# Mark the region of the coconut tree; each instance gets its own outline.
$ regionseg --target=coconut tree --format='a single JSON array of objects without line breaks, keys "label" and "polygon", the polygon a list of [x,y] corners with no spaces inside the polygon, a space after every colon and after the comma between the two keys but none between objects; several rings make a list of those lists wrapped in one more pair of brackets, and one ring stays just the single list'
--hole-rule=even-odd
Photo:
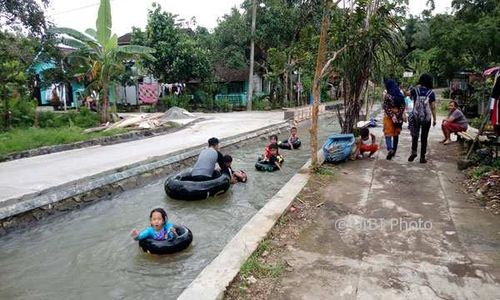
[{"label": "coconut tree", "polygon": [[96,23],[96,29],[88,29],[83,33],[70,28],[52,28],[50,32],[63,35],[61,39],[61,43],[77,50],[72,55],[86,60],[87,69],[85,75],[92,81],[91,88],[100,92],[101,96],[101,122],[106,122],[110,121],[109,101],[109,93],[110,85],[125,69],[125,61],[139,57],[154,60],[154,56],[150,55],[156,51],[152,48],[135,45],[118,46],[118,36],[111,33],[112,22],[110,0],[101,0]]}]

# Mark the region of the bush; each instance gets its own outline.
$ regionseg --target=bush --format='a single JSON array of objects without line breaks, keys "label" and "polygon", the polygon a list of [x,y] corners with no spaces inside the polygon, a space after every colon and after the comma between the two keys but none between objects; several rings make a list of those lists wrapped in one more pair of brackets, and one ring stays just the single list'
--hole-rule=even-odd
[{"label": "bush", "polygon": [[222,98],[224,99],[215,102],[217,111],[228,112],[232,111],[233,107],[233,104],[226,98]]},{"label": "bush", "polygon": [[160,99],[160,107],[165,110],[175,106],[181,108],[188,110],[192,109],[191,108],[191,95],[178,95],[180,96],[173,95],[169,95]]},{"label": "bush", "polygon": [[[11,113],[11,127],[21,127],[26,128],[34,125],[34,117],[36,104],[35,100],[24,98],[13,98],[8,100],[9,102],[9,109]],[[5,110],[3,100],[0,106],[0,123],[2,128],[6,125],[4,118]]]},{"label": "bush", "polygon": [[450,90],[448,89],[444,89],[446,90],[443,90],[441,95],[442,97],[442,98],[446,99],[450,99]]},{"label": "bush", "polygon": [[86,108],[81,108],[80,112],[73,111],[56,113],[52,112],[40,112],[38,115],[38,123],[40,128],[55,128],[77,126],[75,127],[87,128],[96,126],[99,122],[99,117],[97,113],[91,111]]}]

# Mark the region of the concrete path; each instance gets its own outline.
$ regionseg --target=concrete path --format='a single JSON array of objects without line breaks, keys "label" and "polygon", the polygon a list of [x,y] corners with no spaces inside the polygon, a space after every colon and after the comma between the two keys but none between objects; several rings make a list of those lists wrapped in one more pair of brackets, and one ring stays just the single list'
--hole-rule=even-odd
[{"label": "concrete path", "polygon": [[[318,211],[311,224],[301,228],[298,238],[289,240],[282,256],[291,267],[268,298],[275,299],[500,299],[500,218],[479,209],[478,205],[469,201],[471,196],[463,193],[461,186],[462,175],[456,168],[458,145],[445,146],[438,143],[441,138],[440,128],[431,129],[429,163],[407,162],[410,151],[410,137],[407,130],[403,135],[396,158],[391,161],[385,159],[386,151],[382,150],[376,158],[356,161],[342,165],[336,173],[334,181],[321,189],[323,205]],[[375,130],[377,137],[382,137],[381,128]]]},{"label": "concrete path", "polygon": [[38,192],[76,180],[146,160],[150,158],[163,155],[184,149],[205,144],[210,137],[226,138],[262,128],[271,125],[283,122],[283,112],[277,111],[273,112],[238,112],[219,114],[197,114],[209,119],[195,124],[176,132],[146,139],[106,146],[99,146],[56,153],[0,163],[0,204],[7,200]]}]

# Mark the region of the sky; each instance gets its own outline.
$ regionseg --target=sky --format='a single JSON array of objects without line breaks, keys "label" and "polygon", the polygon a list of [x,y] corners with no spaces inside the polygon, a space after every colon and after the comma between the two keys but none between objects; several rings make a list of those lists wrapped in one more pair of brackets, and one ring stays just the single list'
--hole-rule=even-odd
[{"label": "sky", "polygon": [[[164,10],[177,15],[181,18],[188,21],[195,17],[198,25],[213,29],[217,24],[217,19],[230,12],[231,7],[239,7],[243,0],[135,0],[111,0],[112,12],[112,22],[113,26],[112,31],[120,36],[131,31],[132,26],[144,28],[147,22],[147,11],[152,7],[152,3],[156,2],[160,4]],[[47,11],[48,18],[59,27],[68,27],[83,31],[88,28],[95,28],[95,22],[99,5],[99,0],[51,0],[51,4]],[[425,7],[425,0],[410,0],[410,13],[415,15],[419,14]],[[436,8],[436,13],[450,12],[451,0],[435,0]]]}]

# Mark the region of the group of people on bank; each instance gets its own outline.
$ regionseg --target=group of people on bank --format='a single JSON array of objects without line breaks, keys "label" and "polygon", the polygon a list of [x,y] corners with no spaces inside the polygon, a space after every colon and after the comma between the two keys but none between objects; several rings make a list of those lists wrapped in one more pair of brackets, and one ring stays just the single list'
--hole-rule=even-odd
[{"label": "group of people on bank", "polygon": [[[412,138],[411,152],[408,161],[414,161],[418,155],[418,143],[420,138],[420,163],[426,163],[428,136],[431,126],[436,126],[436,97],[433,90],[432,77],[424,73],[419,79],[417,86],[410,91],[403,91],[395,80],[390,79],[385,81],[386,92],[384,96],[383,109],[384,113],[383,130],[387,152],[387,160],[391,160],[396,155],[399,142],[399,136],[403,128],[403,124],[407,122]],[[224,155],[220,152],[218,139],[214,137],[208,140],[208,147],[201,151],[197,160],[192,169],[187,175],[179,177],[179,181],[190,182],[194,185],[181,191],[188,192],[198,183],[202,184],[224,177],[225,186],[218,190],[224,192],[228,189],[230,184],[247,181],[247,174],[241,170],[234,170],[232,166],[233,158],[229,155]],[[188,246],[192,239],[192,235],[188,228],[174,225],[169,222],[166,212],[159,207],[150,212],[150,226],[140,232],[133,230],[130,236],[141,242],[148,240],[153,242],[140,246],[149,249],[153,249],[158,253],[166,253],[181,250]],[[299,148],[301,143],[297,133],[297,127],[291,127],[288,139],[278,142],[278,135],[271,135],[263,153],[256,164],[257,169],[263,171],[282,170],[284,158],[279,152],[279,148],[293,150]],[[450,134],[467,130],[467,120],[455,101],[448,101],[449,114],[442,122],[441,127],[444,137],[441,142],[445,145],[451,143]],[[363,156],[366,152],[370,157],[379,150],[375,135],[371,133],[368,128],[361,128],[360,137],[356,143],[355,156]],[[207,188],[206,197],[213,195],[214,190]],[[165,241],[165,245],[154,244]]]},{"label": "group of people on bank", "polygon": [[[389,79],[385,81],[385,92],[383,106],[384,115],[383,122],[383,129],[387,151],[386,159],[391,160],[396,154],[398,148],[399,136],[403,127],[403,123],[407,122],[412,139],[411,151],[408,161],[412,162],[418,157],[418,143],[420,138],[420,155],[419,159],[420,163],[427,163],[427,156],[428,136],[431,126],[435,127],[437,122],[436,111],[436,98],[433,88],[432,76],[426,74],[422,74],[419,79],[417,86],[409,91],[404,91],[395,80]],[[441,142],[445,145],[451,143],[451,134],[466,131],[468,127],[467,119],[459,108],[457,102],[452,100],[448,104],[449,114],[442,122],[441,127],[444,137]],[[370,133],[368,128],[363,128],[360,132],[360,137],[357,142],[356,147],[356,156],[360,157],[367,153],[370,158],[379,148],[374,135]]]}]

